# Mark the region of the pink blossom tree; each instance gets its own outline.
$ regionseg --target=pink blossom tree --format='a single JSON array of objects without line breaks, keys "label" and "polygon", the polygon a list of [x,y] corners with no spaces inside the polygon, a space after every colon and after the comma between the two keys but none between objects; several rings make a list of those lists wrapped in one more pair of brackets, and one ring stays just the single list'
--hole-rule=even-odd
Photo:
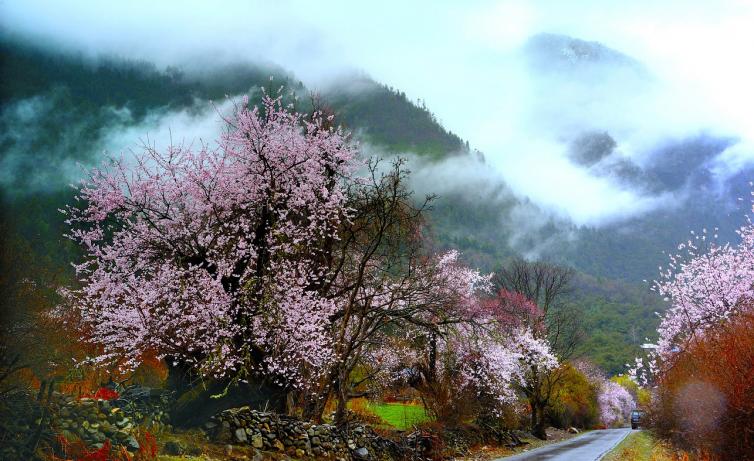
[{"label": "pink blossom tree", "polygon": [[[703,335],[705,330],[727,320],[741,309],[749,306],[754,294],[754,227],[751,223],[738,231],[742,241],[737,245],[708,243],[706,230],[677,248],[685,254],[670,255],[668,267],[662,272],[659,280],[655,282],[653,289],[670,301],[671,305],[664,315],[658,330],[659,334],[658,351],[662,356],[683,348],[686,342],[699,335]],[[707,246],[706,251],[699,248]]]},{"label": "pink blossom tree", "polygon": [[633,365],[627,365],[632,378],[643,385],[649,385],[657,374],[662,374],[664,369],[671,367],[678,356],[696,341],[704,340],[705,336],[714,333],[715,329],[743,311],[750,311],[754,297],[754,224],[750,222],[739,229],[740,243],[719,245],[714,242],[715,234],[710,242],[707,229],[678,246],[679,253],[670,255],[668,266],[661,270],[659,279],[655,281],[652,290],[660,294],[671,304],[661,317],[658,342],[645,357],[639,357]]},{"label": "pink blossom tree", "polygon": [[319,290],[328,274],[324,263],[341,224],[349,219],[345,184],[353,174],[356,152],[342,132],[329,126],[328,120],[315,114],[308,119],[282,106],[281,100],[265,96],[260,106],[249,107],[246,98],[226,121],[229,127],[214,146],[170,146],[164,153],[150,147],[134,158],[115,160],[101,169],[94,169],[81,186],[78,199],[81,206],[67,208],[70,237],[84,249],[85,261],[75,266],[81,286],[64,293],[91,331],[91,340],[102,347],[102,354],[93,359],[99,363],[116,363],[122,367],[136,367],[145,353],[154,353],[175,365],[189,367],[204,375],[243,378],[259,372],[292,386],[303,386],[309,373],[319,374],[334,354],[328,331],[331,316],[336,310],[336,301]]},{"label": "pink blossom tree", "polygon": [[[457,252],[453,251],[433,257],[424,256],[419,240],[401,238],[401,245],[387,245],[377,252],[381,257],[372,256],[368,264],[363,265],[363,275],[356,278],[360,286],[342,305],[342,314],[333,325],[338,341],[336,358],[331,369],[333,374],[326,384],[332,387],[337,397],[336,419],[340,419],[352,389],[364,382],[364,376],[355,382],[350,380],[351,373],[357,366],[368,371],[367,378],[383,378],[416,365],[417,347],[428,352],[428,364],[436,364],[438,341],[444,328],[467,320],[466,313],[474,303],[478,291],[489,283],[489,279],[459,263]],[[426,371],[431,375],[435,372],[435,365],[429,365]],[[345,280],[352,280],[352,276],[347,276]]]},{"label": "pink blossom tree", "polygon": [[[517,400],[519,391],[536,376],[559,366],[545,337],[534,335],[528,315],[540,312],[531,301],[517,294],[503,291],[499,299],[489,300],[490,276],[482,277],[476,272],[461,268],[465,276],[457,275],[451,278],[462,280],[475,289],[466,290],[467,295],[452,310],[460,321],[448,322],[444,319],[434,322],[435,327],[418,331],[412,336],[425,339],[420,345],[426,352],[421,361],[413,366],[416,373],[414,385],[430,400],[430,409],[449,420],[461,420],[475,411],[495,415]],[[457,255],[451,252],[445,261],[454,261]],[[463,399],[464,394],[479,405],[474,405]]]},{"label": "pink blossom tree", "polygon": [[614,382],[610,381],[604,381],[601,386],[598,396],[598,401],[601,421],[608,427],[620,425],[626,422],[630,416],[631,411],[635,408],[635,402],[632,396],[625,388]]},{"label": "pink blossom tree", "polygon": [[[520,323],[528,326],[534,338],[548,347],[548,351],[560,361],[568,359],[573,352],[581,337],[581,330],[579,325],[577,312],[572,306],[565,302],[573,275],[572,269],[540,261],[528,261],[517,257],[500,270],[495,279],[500,293],[493,302],[503,314],[510,315],[511,311],[517,315]],[[545,439],[545,411],[553,396],[558,384],[565,376],[566,368],[555,366],[544,366],[536,362],[531,363],[525,374],[526,378],[517,387],[519,392],[526,396],[531,408],[531,424],[532,432],[537,438]]]}]

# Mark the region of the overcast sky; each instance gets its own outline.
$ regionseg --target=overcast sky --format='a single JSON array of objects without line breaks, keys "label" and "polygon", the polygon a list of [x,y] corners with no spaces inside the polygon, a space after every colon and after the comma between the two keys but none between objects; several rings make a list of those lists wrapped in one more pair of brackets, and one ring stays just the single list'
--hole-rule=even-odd
[{"label": "overcast sky", "polygon": [[[312,88],[324,87],[345,70],[361,69],[377,80],[405,91],[412,99],[422,98],[444,125],[485,153],[493,168],[517,192],[580,223],[598,223],[657,207],[673,197],[645,195],[607,179],[592,176],[565,160],[562,132],[575,126],[609,131],[617,140],[621,153],[641,164],[652,146],[664,138],[677,139],[703,132],[742,138],[742,142],[726,154],[728,168],[749,161],[754,138],[753,95],[754,2],[740,1],[551,1],[367,2],[134,1],[112,2],[8,0],[0,2],[0,19],[3,30],[95,56],[104,54],[151,60],[160,65],[205,66],[217,61],[268,61],[285,67]],[[522,62],[520,48],[530,36],[545,31],[600,42],[643,63],[652,83],[635,89],[618,77],[594,88],[573,87],[535,75]]]}]

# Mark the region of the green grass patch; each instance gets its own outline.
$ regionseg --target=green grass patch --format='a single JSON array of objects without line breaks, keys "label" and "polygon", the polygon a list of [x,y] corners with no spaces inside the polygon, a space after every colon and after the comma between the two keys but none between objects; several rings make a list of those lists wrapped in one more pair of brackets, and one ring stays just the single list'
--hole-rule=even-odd
[{"label": "green grass patch", "polygon": [[668,461],[672,460],[669,450],[655,439],[646,431],[633,432],[629,435],[603,458],[602,461]]},{"label": "green grass patch", "polygon": [[366,408],[376,415],[388,425],[399,430],[407,430],[430,419],[423,406],[414,404],[390,403],[376,403],[370,402]]}]

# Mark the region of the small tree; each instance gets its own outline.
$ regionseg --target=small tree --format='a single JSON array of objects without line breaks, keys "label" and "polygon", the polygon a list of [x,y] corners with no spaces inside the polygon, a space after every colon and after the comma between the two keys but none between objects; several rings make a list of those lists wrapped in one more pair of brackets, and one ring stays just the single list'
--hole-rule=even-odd
[{"label": "small tree", "polygon": [[[503,310],[510,311],[512,307],[519,317],[529,325],[535,338],[547,343],[557,358],[562,361],[570,357],[581,338],[581,331],[578,325],[576,312],[563,301],[569,292],[574,270],[543,262],[530,262],[518,257],[499,272],[495,280],[500,291],[496,301]],[[518,387],[528,400],[531,408],[531,427],[533,435],[541,439],[546,439],[545,424],[545,411],[553,396],[555,388],[564,375],[565,369],[561,367],[543,367],[534,362],[527,371],[526,378]],[[529,304],[521,302],[512,303],[511,293],[519,293]]]},{"label": "small tree", "polygon": [[557,366],[557,359],[553,356],[545,339],[536,337],[529,326],[518,313],[520,309],[535,312],[537,307],[523,297],[512,294],[505,296],[505,302],[495,302],[478,296],[488,296],[488,285],[484,284],[485,289],[475,297],[470,295],[456,311],[462,321],[433,323],[435,327],[413,335],[424,340],[419,342],[420,360],[413,365],[413,384],[421,391],[427,405],[437,418],[451,424],[473,417],[499,415],[517,399],[516,388],[530,380],[532,369],[549,370]]},{"label": "small tree", "polygon": [[602,422],[609,427],[623,424],[628,420],[630,413],[635,407],[635,402],[633,398],[625,388],[614,382],[610,381],[605,381],[602,385],[598,396],[598,400],[600,409],[600,417]]}]

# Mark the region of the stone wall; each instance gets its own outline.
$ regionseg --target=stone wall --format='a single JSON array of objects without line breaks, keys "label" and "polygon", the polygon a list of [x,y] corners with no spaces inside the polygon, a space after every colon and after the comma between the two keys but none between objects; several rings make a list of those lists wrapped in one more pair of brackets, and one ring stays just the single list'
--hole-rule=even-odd
[{"label": "stone wall", "polygon": [[[134,387],[115,400],[108,400],[88,398],[79,398],[56,392],[52,393],[49,400],[50,426],[54,433],[60,434],[70,441],[81,439],[87,446],[99,448],[106,440],[110,440],[112,444],[125,446],[129,451],[138,450],[139,446],[135,436],[138,426],[153,432],[159,432],[165,429],[170,429],[165,408],[168,402],[150,395],[151,390],[147,388]],[[134,390],[139,391],[134,396]]]},{"label": "stone wall", "polygon": [[136,426],[131,418],[125,414],[123,410],[106,400],[97,400],[89,398],[78,399],[67,395],[57,394],[50,400],[51,425],[53,430],[63,436],[70,441],[81,439],[89,446],[99,448],[108,439],[115,445],[123,445],[130,451],[138,450],[139,445],[135,437]]},{"label": "stone wall", "polygon": [[249,445],[260,450],[284,452],[297,458],[309,458],[339,460],[375,460],[388,458],[385,448],[390,442],[378,436],[367,426],[357,425],[351,426],[347,429],[339,429],[332,425],[324,424],[319,425],[276,414],[253,410],[248,407],[242,407],[223,411],[213,417],[204,426],[205,431],[210,439],[216,442]]}]

